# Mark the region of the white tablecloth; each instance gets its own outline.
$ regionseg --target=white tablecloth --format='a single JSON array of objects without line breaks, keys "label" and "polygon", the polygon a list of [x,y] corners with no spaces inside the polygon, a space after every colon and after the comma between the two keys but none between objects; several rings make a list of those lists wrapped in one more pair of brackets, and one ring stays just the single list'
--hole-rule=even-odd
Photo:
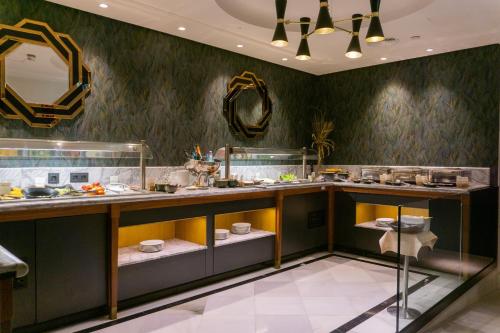
[{"label": "white tablecloth", "polygon": [[4,248],[5,247],[0,246],[0,274],[5,273],[15,273],[17,278],[23,277],[28,273],[29,269],[28,265],[19,259],[10,252]]},{"label": "white tablecloth", "polygon": [[[401,244],[400,251],[401,255],[409,256],[414,257],[418,260],[418,253],[422,247],[428,247],[432,250],[438,238],[438,237],[430,231],[427,231],[414,234],[405,233],[401,233]],[[388,231],[380,238],[379,243],[382,254],[389,251],[397,253],[398,244],[398,237],[397,232],[390,230],[392,231]]]}]

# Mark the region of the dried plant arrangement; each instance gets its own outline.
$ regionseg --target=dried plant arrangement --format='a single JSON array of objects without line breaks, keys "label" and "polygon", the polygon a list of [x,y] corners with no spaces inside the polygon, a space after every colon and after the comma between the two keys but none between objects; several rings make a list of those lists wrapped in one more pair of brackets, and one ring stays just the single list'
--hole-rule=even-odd
[{"label": "dried plant arrangement", "polygon": [[333,152],[334,148],[334,143],[329,137],[334,130],[334,126],[333,121],[327,119],[326,115],[322,112],[317,112],[314,116],[312,123],[312,143],[311,147],[317,150],[318,154],[317,166],[317,170],[319,173],[322,162]]}]

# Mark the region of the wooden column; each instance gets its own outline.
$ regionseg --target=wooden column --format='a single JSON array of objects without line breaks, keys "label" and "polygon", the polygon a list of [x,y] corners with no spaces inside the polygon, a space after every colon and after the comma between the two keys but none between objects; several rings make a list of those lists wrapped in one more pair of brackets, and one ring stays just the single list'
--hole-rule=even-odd
[{"label": "wooden column", "polygon": [[110,204],[109,219],[109,258],[108,269],[109,267],[108,276],[108,311],[109,319],[117,319],[118,286],[118,235],[120,216],[120,208],[118,205]]},{"label": "wooden column", "polygon": [[283,207],[284,195],[282,191],[277,191],[275,199],[276,201],[276,213],[275,230],[276,234],[275,239],[275,269],[279,269],[281,265],[282,247],[282,227]]},{"label": "wooden column", "polygon": [[6,276],[0,278],[0,333],[10,333],[12,330],[13,308],[13,286],[14,274],[6,274]]},{"label": "wooden column", "polygon": [[327,222],[328,248],[328,252],[332,253],[333,252],[334,244],[334,229],[335,213],[334,209],[335,205],[335,192],[333,187],[329,187],[328,190],[328,201]]}]

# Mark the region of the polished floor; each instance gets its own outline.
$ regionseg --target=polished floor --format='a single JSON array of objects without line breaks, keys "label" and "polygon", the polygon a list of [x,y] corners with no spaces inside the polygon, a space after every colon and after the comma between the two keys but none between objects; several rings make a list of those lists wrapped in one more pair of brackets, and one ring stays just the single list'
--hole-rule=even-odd
[{"label": "polished floor", "polygon": [[[396,319],[387,313],[386,308],[395,303],[396,287],[396,269],[389,263],[341,255],[326,256],[322,253],[286,265],[282,270],[276,271],[271,268],[188,293],[120,312],[120,319],[114,322],[100,319],[64,329],[58,332],[156,332],[160,333],[247,332],[302,332],[349,332],[360,333],[395,332]],[[412,269],[410,276],[410,306],[422,312],[426,310],[460,284],[460,279],[452,275]],[[400,327],[407,325],[409,321],[401,320]]]},{"label": "polished floor", "polygon": [[427,333],[500,333],[500,290],[496,290],[480,300],[454,315],[445,321],[427,330]]}]

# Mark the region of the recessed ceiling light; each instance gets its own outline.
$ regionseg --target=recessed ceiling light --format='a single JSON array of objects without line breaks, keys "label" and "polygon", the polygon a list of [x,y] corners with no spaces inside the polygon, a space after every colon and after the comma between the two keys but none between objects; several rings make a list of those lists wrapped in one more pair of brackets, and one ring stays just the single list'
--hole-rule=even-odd
[{"label": "recessed ceiling light", "polygon": [[425,50],[428,52],[431,52],[435,49],[429,48]]},{"label": "recessed ceiling light", "polygon": [[104,3],[99,4],[99,7],[104,8],[108,8],[109,7],[108,4]]},{"label": "recessed ceiling light", "polygon": [[241,44],[235,45],[239,48],[241,48],[245,47]]},{"label": "recessed ceiling light", "polygon": [[180,31],[185,31],[186,29],[186,27],[182,26],[180,26],[176,29]]},{"label": "recessed ceiling light", "polygon": [[380,60],[384,61],[388,59],[386,57],[382,57],[381,56]]},{"label": "recessed ceiling light", "polygon": [[288,58],[282,58],[282,61],[288,61]]}]

